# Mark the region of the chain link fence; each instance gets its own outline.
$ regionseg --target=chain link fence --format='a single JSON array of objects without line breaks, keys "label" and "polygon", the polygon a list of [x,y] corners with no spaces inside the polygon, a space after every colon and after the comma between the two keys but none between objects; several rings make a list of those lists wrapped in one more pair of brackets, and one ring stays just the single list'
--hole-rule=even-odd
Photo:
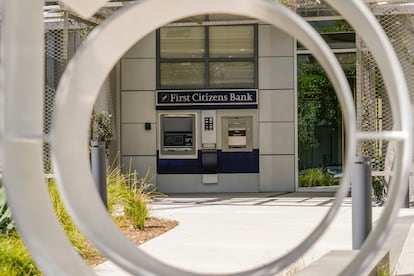
[{"label": "chain link fence", "polygon": [[[61,11],[57,12],[53,10],[48,14],[53,13],[53,19],[49,18],[45,20],[45,78],[44,109],[44,125],[43,127],[44,135],[49,135],[55,102],[56,91],[61,77],[65,69],[69,59],[74,54],[81,43],[80,33],[89,27],[84,24],[80,24],[74,20],[69,20],[68,13]],[[51,172],[50,151],[50,146],[48,142],[44,142],[44,147],[43,153],[44,161],[44,167],[47,172]],[[48,13],[46,13],[46,19]]]}]

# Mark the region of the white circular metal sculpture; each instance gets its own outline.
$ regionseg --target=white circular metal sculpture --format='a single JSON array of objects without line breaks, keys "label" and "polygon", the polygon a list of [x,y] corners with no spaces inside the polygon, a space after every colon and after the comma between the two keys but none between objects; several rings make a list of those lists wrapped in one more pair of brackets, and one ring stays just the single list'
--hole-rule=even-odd
[{"label": "white circular metal sculpture", "polygon": [[[394,122],[394,131],[379,133],[365,133],[356,131],[353,101],[346,79],[339,64],[327,45],[308,23],[286,7],[266,0],[177,0],[173,1],[153,0],[143,0],[126,7],[96,29],[86,41],[68,66],[59,86],[51,138],[54,164],[58,179],[59,188],[72,216],[82,231],[104,255],[128,271],[134,274],[167,275],[197,275],[197,274],[166,265],[141,251],[127,239],[112,221],[103,206],[95,189],[89,167],[88,144],[89,117],[101,85],[109,72],[127,50],[147,34],[164,25],[180,18],[209,13],[225,13],[253,17],[273,25],[294,36],[313,53],[328,75],[335,89],[345,117],[347,148],[344,176],[333,205],[319,226],[309,235],[307,239],[286,255],[261,267],[255,268],[235,275],[269,275],[279,271],[300,258],[316,241],[333,220],[342,200],[347,194],[350,177],[351,160],[356,150],[356,142],[363,139],[395,139],[398,143],[395,175],[392,180],[389,202],[377,227],[371,234],[358,255],[342,274],[347,275],[359,275],[375,256],[376,252],[389,232],[396,215],[405,191],[403,183],[407,181],[412,149],[410,116],[403,116],[411,113],[407,91],[402,72],[391,46],[375,19],[362,2],[356,1],[331,0],[326,1],[339,11],[365,40],[375,57],[384,77],[392,107]],[[28,229],[21,228],[21,233],[30,249],[38,248]],[[31,212],[17,205],[13,207],[17,214],[27,215]],[[51,275],[57,272],[46,264],[42,263],[41,267],[44,272]],[[14,178],[10,178],[6,186],[13,185]],[[4,162],[17,162],[6,158]],[[51,262],[59,260],[57,255]],[[45,243],[44,250],[50,250]],[[92,273],[84,269],[85,274]],[[44,254],[49,257],[54,254]]]},{"label": "white circular metal sculpture", "polygon": [[[126,8],[110,20],[101,25],[84,44],[70,64],[61,81],[58,90],[54,120],[51,137],[54,163],[58,178],[58,184],[64,195],[67,204],[72,211],[72,215],[84,234],[110,259],[133,274],[153,273],[159,275],[195,275],[180,269],[168,266],[144,253],[128,240],[111,220],[96,194],[88,163],[88,140],[89,118],[100,87],[109,72],[127,50],[147,34],[164,25],[179,18],[211,13],[229,13],[258,18],[296,36],[314,55],[325,69],[338,93],[338,97],[342,106],[351,107],[353,103],[348,83],[339,64],[327,45],[310,25],[286,7],[265,1],[236,0],[226,1],[215,0],[207,1],[184,0],[167,2],[160,0],[139,2]],[[284,268],[296,260],[306,252],[322,234],[332,221],[347,191],[347,185],[350,177],[346,170],[343,178],[344,182],[331,209],[320,224],[304,242],[286,256],[266,265],[244,272],[238,275],[272,274]],[[347,125],[348,156],[356,151],[355,134],[355,112],[353,108],[344,108],[344,117],[348,118]],[[75,144],[79,151],[73,151],[68,145]],[[164,5],[162,11],[156,8]],[[152,14],[156,10],[157,15]],[[349,163],[346,168],[350,168]]]}]

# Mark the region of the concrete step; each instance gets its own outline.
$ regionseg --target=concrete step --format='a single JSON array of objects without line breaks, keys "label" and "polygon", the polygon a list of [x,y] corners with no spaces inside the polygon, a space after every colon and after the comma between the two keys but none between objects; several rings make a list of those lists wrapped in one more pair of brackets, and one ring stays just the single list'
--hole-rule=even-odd
[{"label": "concrete step", "polygon": [[[358,253],[358,250],[332,250],[296,274],[296,276],[305,276],[326,275],[335,276],[340,274]],[[378,255],[377,259],[368,270],[369,272],[367,275],[371,276],[382,275],[385,273],[385,275],[389,275],[389,256],[388,252],[384,251]]]},{"label": "concrete step", "polygon": [[411,224],[411,226],[406,239],[399,256],[398,261],[392,271],[394,275],[413,275],[414,273],[414,224]]}]

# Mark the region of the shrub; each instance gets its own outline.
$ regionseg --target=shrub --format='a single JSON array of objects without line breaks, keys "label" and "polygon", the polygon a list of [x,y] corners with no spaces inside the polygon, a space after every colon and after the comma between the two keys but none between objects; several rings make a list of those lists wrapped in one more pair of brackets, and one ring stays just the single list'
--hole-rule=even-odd
[{"label": "shrub", "polygon": [[7,205],[5,191],[0,182],[0,231],[1,229],[0,238],[0,275],[42,275],[23,243],[17,234],[12,216],[10,210]]},{"label": "shrub", "polygon": [[105,148],[108,153],[108,151],[109,147],[112,140],[112,136],[111,121],[112,115],[106,111],[102,111],[102,112],[97,114],[95,113],[92,115],[93,125],[92,139],[96,141],[100,141],[105,143]]},{"label": "shrub", "polygon": [[7,205],[5,192],[4,187],[0,185],[0,230],[2,234],[5,234],[11,231],[15,228],[14,224],[10,210]]},{"label": "shrub", "polygon": [[[135,228],[143,228],[146,219],[148,214],[147,204],[154,195],[159,195],[155,191],[154,185],[148,183],[149,169],[143,178],[138,178],[137,172],[129,173],[122,173],[121,168],[118,166],[108,172],[107,176],[108,188],[108,207],[110,211],[116,215],[116,211],[120,208],[122,208],[127,219]],[[0,218],[4,217],[3,221],[6,229],[5,234],[0,234],[0,275],[42,275],[14,228],[14,225],[7,207],[3,188],[0,187],[0,209],[3,212]],[[57,217],[70,242],[84,259],[99,259],[100,254],[86,239],[73,222],[66,210],[61,199],[54,179],[48,179],[48,186],[50,197]],[[7,217],[2,215],[7,213]]]},{"label": "shrub", "polygon": [[60,196],[54,179],[48,179],[48,186],[50,198],[54,208],[57,218],[61,225],[66,235],[74,247],[82,257],[86,259],[99,254],[97,250],[93,248],[85,237],[80,231],[74,223],[72,219],[66,210]]},{"label": "shrub", "polygon": [[308,170],[301,175],[299,177],[299,187],[306,187],[325,186],[337,185],[337,181],[325,171],[324,169],[320,168],[314,168]]},{"label": "shrub", "polygon": [[14,230],[6,234],[0,234],[0,275],[42,275],[42,274],[32,259],[30,255],[26,249],[22,241]]},{"label": "shrub", "polygon": [[156,195],[161,195],[157,193],[154,185],[148,182],[151,180],[149,179],[150,169],[149,168],[143,178],[138,178],[138,175],[135,171],[126,173],[122,173],[121,167],[117,166],[108,172],[108,209],[110,213],[116,216],[119,211],[122,211],[125,216],[131,223],[134,228],[143,229],[145,221],[148,215],[148,210],[147,203]]},{"label": "shrub", "polygon": [[373,195],[374,199],[377,204],[381,205],[385,202],[387,195],[387,183],[383,176],[372,176],[372,183]]}]

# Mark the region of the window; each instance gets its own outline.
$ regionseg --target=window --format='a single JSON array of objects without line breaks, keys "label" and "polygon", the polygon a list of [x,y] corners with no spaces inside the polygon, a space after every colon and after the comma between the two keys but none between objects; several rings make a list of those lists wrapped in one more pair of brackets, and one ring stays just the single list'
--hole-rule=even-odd
[{"label": "window", "polygon": [[157,33],[158,58],[157,75],[157,89],[227,88],[257,88],[257,25],[227,25],[225,26],[203,26],[165,27],[160,29]]},{"label": "window", "polygon": [[[343,122],[342,115],[335,92],[328,77],[323,69],[311,54],[301,54],[297,56],[297,66],[298,72],[297,81],[298,97],[297,101],[298,105],[298,136],[299,170],[305,170],[311,168],[317,168],[333,166],[341,166],[343,157],[344,140],[343,133]],[[337,53],[336,56],[341,65],[348,80],[351,88],[354,92],[355,87],[356,65],[356,53]]]}]

